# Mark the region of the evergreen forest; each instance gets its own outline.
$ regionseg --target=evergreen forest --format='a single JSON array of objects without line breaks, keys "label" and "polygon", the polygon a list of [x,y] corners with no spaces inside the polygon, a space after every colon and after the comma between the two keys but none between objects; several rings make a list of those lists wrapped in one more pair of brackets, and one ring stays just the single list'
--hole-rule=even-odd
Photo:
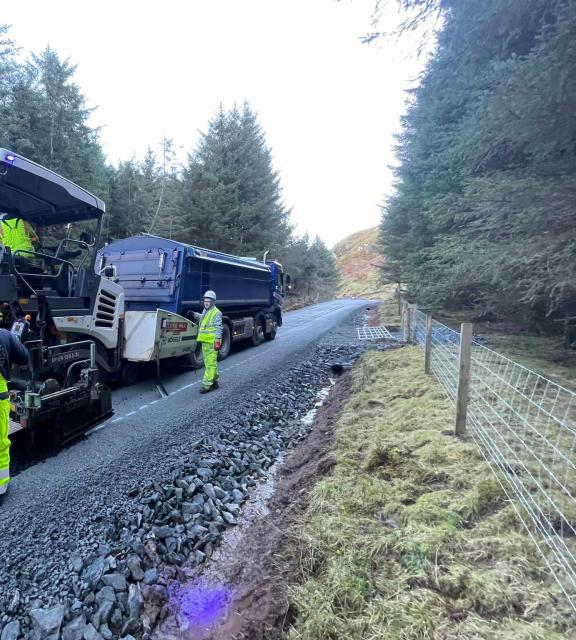
[{"label": "evergreen forest", "polygon": [[[167,139],[160,141],[158,154],[150,146],[143,159],[129,158],[114,166],[107,162],[97,129],[90,125],[91,110],[88,99],[73,78],[77,67],[69,60],[62,58],[50,47],[22,62],[7,26],[0,26],[0,145],[49,168],[80,185],[106,202],[104,240],[108,241],[141,233],[151,233],[208,248],[238,255],[262,258],[266,250],[269,257],[280,260],[292,278],[292,294],[315,299],[331,296],[339,282],[334,256],[321,239],[295,235],[289,211],[283,200],[280,177],[274,167],[271,153],[254,111],[248,103],[228,109],[220,106],[205,126],[196,148],[189,152],[183,166],[176,157],[177,142]],[[196,128],[202,128],[204,123],[191,123]]]},{"label": "evergreen forest", "polygon": [[400,3],[409,16],[403,28],[410,31],[424,21],[437,25],[436,46],[411,94],[397,143],[396,192],[382,207],[381,240],[386,261],[385,276],[389,281],[400,283],[412,300],[429,307],[472,310],[478,319],[491,320],[512,319],[538,331],[554,332],[566,325],[575,340],[576,299],[576,0],[404,0]]}]

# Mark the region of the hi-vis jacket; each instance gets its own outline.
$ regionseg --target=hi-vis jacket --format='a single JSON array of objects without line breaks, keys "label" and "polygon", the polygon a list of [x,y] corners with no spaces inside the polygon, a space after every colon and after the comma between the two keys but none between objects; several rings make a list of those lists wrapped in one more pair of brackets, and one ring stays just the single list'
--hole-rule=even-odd
[{"label": "hi-vis jacket", "polygon": [[0,224],[0,241],[14,252],[18,250],[27,251],[34,251],[33,242],[37,239],[34,231],[27,221],[21,219],[3,220]]},{"label": "hi-vis jacket", "polygon": [[208,309],[204,309],[201,315],[199,315],[199,328],[197,341],[201,343],[208,343],[213,344],[217,340],[221,340],[222,336],[222,314],[216,306],[213,306]]}]

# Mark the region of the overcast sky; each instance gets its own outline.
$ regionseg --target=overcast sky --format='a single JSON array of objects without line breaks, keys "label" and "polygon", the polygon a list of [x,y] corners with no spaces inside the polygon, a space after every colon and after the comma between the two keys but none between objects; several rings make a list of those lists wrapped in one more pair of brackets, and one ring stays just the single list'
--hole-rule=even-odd
[{"label": "overcast sky", "polygon": [[[404,112],[405,88],[413,86],[421,64],[415,58],[399,52],[395,40],[374,45],[361,44],[360,37],[371,30],[372,0],[157,0],[22,0],[3,4],[0,21],[12,25],[11,35],[24,55],[44,48],[47,44],[78,65],[76,77],[91,106],[97,107],[91,123],[102,127],[101,140],[110,162],[142,156],[149,144],[160,154],[162,137],[172,138],[183,154],[192,149],[221,101],[227,106],[248,100],[258,115],[282,181],[286,204],[293,208],[293,218],[299,232],[320,235],[330,246],[352,232],[378,224],[382,194],[391,192],[391,176],[387,166],[393,162],[394,133],[399,130],[399,117]],[[398,20],[394,10],[383,18],[382,29]]]}]

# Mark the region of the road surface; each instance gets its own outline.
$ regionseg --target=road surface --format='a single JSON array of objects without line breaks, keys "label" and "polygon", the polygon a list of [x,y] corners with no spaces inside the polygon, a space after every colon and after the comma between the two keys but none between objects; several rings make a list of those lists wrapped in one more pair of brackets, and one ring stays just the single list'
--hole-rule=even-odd
[{"label": "road surface", "polygon": [[162,380],[170,396],[161,398],[152,378],[131,387],[116,389],[113,395],[114,415],[103,423],[91,429],[86,436],[37,464],[31,466],[18,473],[0,510],[7,514],[12,510],[33,509],[35,503],[51,501],[50,494],[60,493],[85,482],[94,473],[105,474],[108,467],[118,461],[129,459],[133,461],[139,456],[148,458],[171,442],[177,442],[183,424],[197,426],[198,435],[203,435],[202,430],[218,426],[218,415],[223,406],[232,407],[236,398],[262,384],[277,370],[289,364],[296,354],[364,305],[365,301],[351,300],[340,300],[322,303],[285,314],[284,325],[279,329],[276,340],[251,348],[240,347],[220,364],[221,388],[217,391],[203,396],[199,395],[203,371],[184,371],[175,365],[173,371],[164,371]]},{"label": "road surface", "polygon": [[[208,395],[199,395],[202,372],[175,370],[164,372],[163,381],[169,395],[161,398],[152,379],[114,391],[114,416],[91,430],[86,436],[42,460],[30,462],[15,476],[5,500],[0,506],[0,627],[14,616],[26,622],[25,611],[64,602],[72,606],[72,598],[79,597],[87,608],[91,592],[80,583],[73,559],[112,555],[141,549],[131,536],[142,505],[135,496],[164,490],[182,470],[182,462],[202,437],[230,432],[249,439],[252,427],[257,430],[282,407],[287,414],[294,415],[306,411],[318,385],[326,382],[325,365],[340,354],[349,353],[350,343],[355,341],[354,322],[345,322],[354,312],[362,309],[366,302],[354,300],[328,302],[288,313],[275,341],[252,348],[239,348],[221,364],[221,389]],[[319,354],[315,344],[327,331],[332,334],[322,339],[322,349]]]}]

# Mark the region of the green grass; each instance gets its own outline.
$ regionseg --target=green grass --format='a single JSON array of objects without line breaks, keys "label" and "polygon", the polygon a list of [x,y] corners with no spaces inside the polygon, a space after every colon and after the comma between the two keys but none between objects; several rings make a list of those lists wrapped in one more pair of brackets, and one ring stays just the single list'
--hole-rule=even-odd
[{"label": "green grass", "polygon": [[398,303],[394,295],[394,289],[392,289],[389,296],[379,305],[379,316],[381,324],[388,326],[398,326],[400,323],[400,317]]},{"label": "green grass", "polygon": [[497,481],[473,443],[460,441],[449,435],[453,421],[452,410],[436,381],[422,372],[422,354],[416,347],[387,352],[368,352],[353,372],[353,393],[336,425],[333,453],[337,461],[331,476],[320,481],[312,492],[310,505],[297,530],[298,543],[294,551],[299,559],[299,581],[290,591],[296,618],[287,638],[314,640],[356,639],[419,640],[556,640],[575,636],[576,628],[572,612],[504,498]]},{"label": "green grass", "polygon": [[366,298],[379,300],[389,298],[391,291],[390,285],[383,285],[380,281],[380,277],[377,271],[365,275],[358,279],[348,278],[342,281],[338,289],[338,297],[344,298],[349,297]]}]

